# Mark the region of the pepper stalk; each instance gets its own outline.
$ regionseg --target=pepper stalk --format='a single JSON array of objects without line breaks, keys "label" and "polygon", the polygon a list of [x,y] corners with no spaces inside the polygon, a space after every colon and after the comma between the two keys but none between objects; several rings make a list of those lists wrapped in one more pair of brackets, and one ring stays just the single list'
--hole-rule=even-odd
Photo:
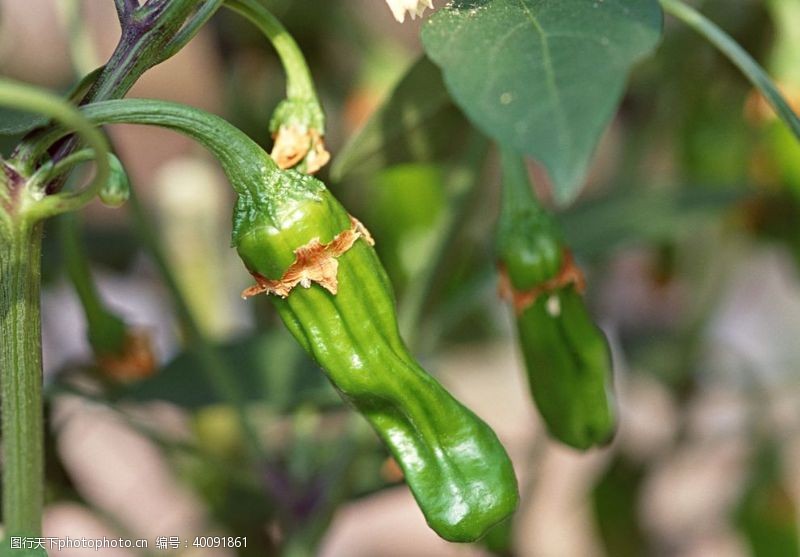
[{"label": "pepper stalk", "polygon": [[324,143],[325,127],[325,116],[318,98],[307,63],[299,47],[291,35],[274,15],[256,0],[227,0],[225,6],[250,20],[270,40],[278,54],[286,74],[286,97],[275,110],[268,127],[274,138],[274,144],[271,156],[281,169],[293,168],[312,175],[330,161],[330,154],[326,151]]},{"label": "pepper stalk", "polygon": [[[0,389],[2,393],[3,513],[7,535],[37,536],[41,531],[44,457],[43,438],[42,375],[40,301],[42,219],[81,206],[100,189],[110,174],[105,138],[80,113],[62,99],[36,88],[0,78],[0,105],[45,115],[58,121],[68,129],[77,132],[91,149],[97,161],[94,179],[85,189],[75,192],[65,192],[50,196],[45,195],[45,184],[54,167],[51,162],[36,169],[37,159],[0,161],[0,332]],[[45,151],[52,143],[43,145]]]}]

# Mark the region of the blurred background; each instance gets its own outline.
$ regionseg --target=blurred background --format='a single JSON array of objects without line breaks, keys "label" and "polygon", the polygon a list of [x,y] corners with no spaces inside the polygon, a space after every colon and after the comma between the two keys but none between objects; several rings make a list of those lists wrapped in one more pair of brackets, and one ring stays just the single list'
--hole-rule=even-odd
[{"label": "blurred background", "polygon": [[[380,111],[397,83],[420,55],[419,21],[397,24],[383,1],[270,0],[267,4],[294,35],[307,56],[328,116],[327,142],[335,163],[319,175],[371,232],[394,284],[407,339],[425,367],[494,428],[509,451],[520,479],[522,501],[511,530],[516,555],[529,557],[638,556],[799,556],[797,504],[800,482],[800,146],[733,67],[690,31],[669,20],[657,55],[637,67],[620,110],[601,142],[587,186],[576,204],[557,213],[570,244],[587,276],[589,305],[613,346],[620,429],[611,447],[582,454],[548,440],[530,398],[508,308],[497,297],[493,241],[500,179],[494,152],[483,167],[469,164],[469,123],[446,98],[425,105],[396,101],[394,112]],[[43,323],[48,428],[46,536],[146,538],[150,551],[103,550],[101,556],[158,555],[156,537],[248,536],[243,550],[178,548],[174,555],[468,556],[491,555],[492,540],[474,545],[446,544],[430,531],[387,453],[360,417],[344,407],[322,374],[291,340],[265,298],[239,299],[251,280],[229,245],[232,192],[209,153],[174,132],[118,125],[109,134],[134,184],[139,202],[113,211],[96,203],[81,215],[81,233],[99,289],[107,305],[150,340],[158,365],[151,375],[116,377],[97,369],[86,339],[84,314],[66,274],[55,222],[45,237]],[[243,19],[222,9],[182,53],[146,74],[128,96],[177,100],[222,115],[269,149],[268,117],[285,93],[282,69],[268,42]],[[120,35],[112,1],[0,0],[0,74],[63,92],[109,56]],[[800,108],[800,4],[795,0],[707,0],[701,7],[760,61]],[[223,370],[241,400],[222,395],[208,372],[209,365]],[[549,198],[546,175],[532,166],[541,195]],[[372,116],[373,123],[356,147],[345,147]],[[0,151],[7,154],[19,137],[1,137]],[[454,219],[444,250],[437,249],[448,219]],[[421,87],[442,91],[435,71]],[[189,334],[182,308],[189,312],[198,330]],[[65,557],[87,554],[79,549],[60,552]]]}]

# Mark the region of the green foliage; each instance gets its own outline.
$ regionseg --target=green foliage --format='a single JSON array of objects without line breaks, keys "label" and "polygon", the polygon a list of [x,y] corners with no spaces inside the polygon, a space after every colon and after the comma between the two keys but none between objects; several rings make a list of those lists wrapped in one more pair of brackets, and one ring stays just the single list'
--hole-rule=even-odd
[{"label": "green foliage", "polygon": [[[263,404],[277,412],[287,411],[302,403],[313,401],[323,406],[327,406],[338,403],[338,399],[319,373],[316,365],[303,355],[285,330],[275,329],[269,332],[242,338],[220,346],[221,353],[237,373],[237,382],[242,388],[248,402]],[[196,410],[226,402],[215,387],[199,369],[198,355],[190,350],[177,355],[153,376],[131,384],[117,387],[110,395],[112,400],[132,402],[168,401],[188,410]]]},{"label": "green foliage", "polygon": [[395,87],[388,98],[370,118],[360,131],[351,138],[335,159],[331,172],[334,179],[339,180],[352,173],[360,173],[381,168],[402,161],[413,160],[419,162],[431,160],[452,148],[464,128],[463,119],[452,103],[443,83],[439,69],[423,56],[413,64]]},{"label": "green foliage", "polygon": [[442,9],[425,24],[421,37],[427,53],[442,68],[449,91],[472,121],[494,139],[540,160],[548,168],[558,201],[566,204],[575,197],[583,184],[585,173],[598,140],[617,108],[630,68],[655,47],[661,32],[661,12],[655,0],[609,0],[593,2],[582,0],[459,0]]},{"label": "green foliage", "polygon": [[592,501],[595,520],[607,555],[617,557],[637,557],[650,554],[647,541],[647,537],[639,516],[640,499],[645,473],[644,466],[637,464],[623,455],[617,455],[594,488],[592,494]]}]

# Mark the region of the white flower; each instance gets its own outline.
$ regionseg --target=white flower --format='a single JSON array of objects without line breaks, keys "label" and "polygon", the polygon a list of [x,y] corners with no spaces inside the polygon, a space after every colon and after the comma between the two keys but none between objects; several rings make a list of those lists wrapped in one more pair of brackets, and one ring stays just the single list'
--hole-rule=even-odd
[{"label": "white flower", "polygon": [[401,23],[404,21],[406,12],[410,13],[413,20],[417,16],[421,16],[426,8],[433,8],[433,4],[432,0],[386,0],[396,20]]}]

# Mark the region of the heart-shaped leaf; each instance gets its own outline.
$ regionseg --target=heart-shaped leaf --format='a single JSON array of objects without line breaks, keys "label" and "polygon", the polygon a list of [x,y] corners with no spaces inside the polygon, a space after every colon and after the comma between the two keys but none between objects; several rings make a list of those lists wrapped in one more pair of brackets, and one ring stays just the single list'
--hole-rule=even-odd
[{"label": "heart-shaped leaf", "polygon": [[619,103],[629,71],[634,63],[652,50],[659,40],[662,26],[662,14],[657,0],[455,0],[428,20],[422,31],[423,44],[430,58],[443,69],[446,84],[454,99],[473,122],[494,139],[539,159],[548,168],[558,202],[565,203],[573,199],[581,186],[595,146]]}]

